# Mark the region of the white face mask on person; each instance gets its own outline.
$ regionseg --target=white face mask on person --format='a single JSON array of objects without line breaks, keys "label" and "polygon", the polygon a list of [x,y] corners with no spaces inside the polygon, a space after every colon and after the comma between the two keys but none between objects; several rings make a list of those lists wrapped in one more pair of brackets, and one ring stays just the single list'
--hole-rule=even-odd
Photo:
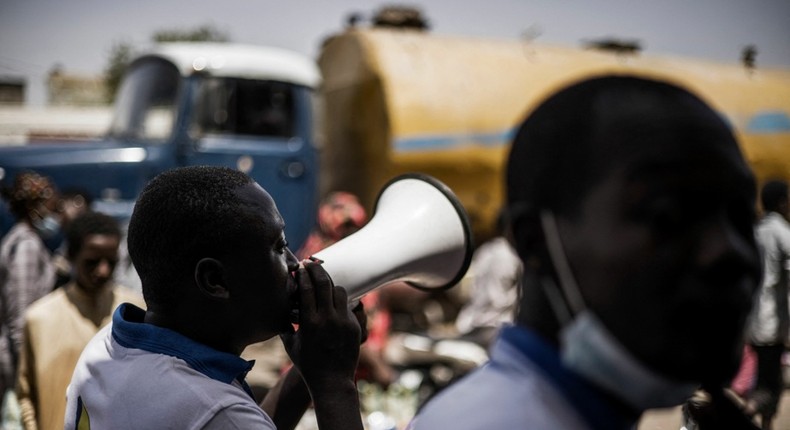
[{"label": "white face mask on person", "polygon": [[562,362],[567,368],[620,399],[637,410],[674,406],[683,402],[693,394],[698,384],[671,380],[650,369],[631,354],[609,331],[599,319],[585,304],[566,257],[553,213],[549,211],[542,211],[540,217],[549,253],[559,281],[559,288],[552,278],[541,279],[542,286],[555,313],[563,326],[560,335],[561,348],[560,353]]},{"label": "white face mask on person", "polygon": [[52,214],[47,214],[43,216],[38,216],[31,220],[32,225],[42,238],[47,239],[54,237],[60,232],[60,223],[58,218]]}]

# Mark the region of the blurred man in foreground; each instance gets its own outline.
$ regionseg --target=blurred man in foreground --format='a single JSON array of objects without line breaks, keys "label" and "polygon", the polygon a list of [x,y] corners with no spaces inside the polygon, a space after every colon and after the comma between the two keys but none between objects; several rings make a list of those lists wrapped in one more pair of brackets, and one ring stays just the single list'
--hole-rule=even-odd
[{"label": "blurred man in foreground", "polygon": [[[646,409],[680,404],[701,385],[712,392],[717,401],[723,400],[722,390],[739,366],[744,326],[761,271],[754,236],[754,180],[732,134],[719,115],[686,90],[665,83],[630,77],[603,77],[577,83],[548,98],[526,119],[514,140],[507,169],[508,208],[515,246],[524,266],[521,300],[515,326],[504,329],[491,350],[491,362],[431,401],[412,423],[414,429],[632,429]],[[725,419],[728,428],[749,425],[748,420],[734,412]],[[719,406],[722,416],[735,409]]]}]

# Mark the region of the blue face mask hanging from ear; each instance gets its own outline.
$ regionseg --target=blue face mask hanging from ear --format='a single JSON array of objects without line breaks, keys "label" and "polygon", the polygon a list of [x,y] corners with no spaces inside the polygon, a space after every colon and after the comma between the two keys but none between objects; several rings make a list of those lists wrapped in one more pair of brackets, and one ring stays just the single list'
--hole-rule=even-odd
[{"label": "blue face mask hanging from ear", "polygon": [[49,213],[43,216],[42,216],[36,212],[36,217],[31,220],[32,226],[44,240],[57,236],[60,232],[60,222],[53,214]]},{"label": "blue face mask hanging from ear", "polygon": [[675,406],[689,399],[699,384],[672,380],[657,373],[635,358],[609,331],[599,319],[585,304],[566,257],[553,213],[547,210],[539,213],[550,257],[560,283],[559,288],[551,277],[542,278],[540,282],[562,326],[560,337],[562,363],[569,369],[618,398],[635,409],[641,411],[652,408]]}]

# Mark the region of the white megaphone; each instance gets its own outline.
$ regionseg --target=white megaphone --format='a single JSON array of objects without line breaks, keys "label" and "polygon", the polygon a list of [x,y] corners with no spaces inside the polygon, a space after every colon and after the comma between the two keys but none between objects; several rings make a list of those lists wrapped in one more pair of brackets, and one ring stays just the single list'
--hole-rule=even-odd
[{"label": "white megaphone", "polygon": [[418,289],[427,290],[445,289],[457,284],[465,274],[471,261],[473,250],[471,231],[466,212],[449,187],[432,177],[422,174],[405,174],[390,181],[379,194],[372,219],[360,230],[317,253],[313,257],[323,261],[322,266],[330,276],[334,284],[343,287],[347,290],[349,302],[353,303],[370,291],[390,283],[405,282]]}]

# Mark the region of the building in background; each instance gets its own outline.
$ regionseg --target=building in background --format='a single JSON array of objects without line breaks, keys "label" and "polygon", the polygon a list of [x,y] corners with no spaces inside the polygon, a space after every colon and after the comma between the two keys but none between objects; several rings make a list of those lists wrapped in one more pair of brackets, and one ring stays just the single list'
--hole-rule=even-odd
[{"label": "building in background", "polygon": [[0,76],[0,145],[21,145],[46,140],[73,140],[77,141],[101,137],[106,131],[111,119],[111,110],[103,76],[84,76],[65,73],[60,67],[54,67],[46,79],[47,95],[47,104],[43,106],[32,106],[25,103],[27,84],[24,79],[11,76]]},{"label": "building in background", "polygon": [[54,106],[62,106],[66,105],[79,106],[87,106],[106,105],[109,100],[105,83],[103,76],[84,76],[65,73],[61,67],[57,66],[50,71],[47,84],[48,98],[48,104]]},{"label": "building in background", "polygon": [[0,76],[0,105],[23,105],[25,98],[26,83],[23,77],[7,76]]}]

